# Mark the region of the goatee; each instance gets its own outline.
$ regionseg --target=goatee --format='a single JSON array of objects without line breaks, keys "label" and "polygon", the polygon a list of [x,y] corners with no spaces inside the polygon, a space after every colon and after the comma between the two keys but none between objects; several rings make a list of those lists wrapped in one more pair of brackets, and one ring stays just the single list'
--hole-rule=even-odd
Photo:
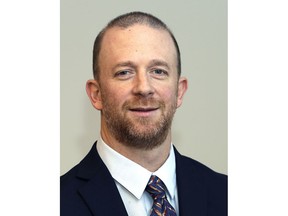
[{"label": "goatee", "polygon": [[157,101],[154,99],[149,99],[144,98],[131,101],[125,102],[123,106],[123,113],[128,113],[124,111],[129,110],[129,107],[139,107],[144,106],[153,107],[157,107],[161,113],[160,117],[157,119],[151,119],[151,117],[133,117],[132,119],[124,115],[122,115],[117,111],[113,105],[106,102],[104,105],[106,109],[102,111],[108,128],[111,132],[116,140],[121,143],[125,145],[133,148],[149,150],[156,148],[164,142],[170,130],[174,114],[176,110],[176,102],[168,107],[167,108],[163,101]]}]

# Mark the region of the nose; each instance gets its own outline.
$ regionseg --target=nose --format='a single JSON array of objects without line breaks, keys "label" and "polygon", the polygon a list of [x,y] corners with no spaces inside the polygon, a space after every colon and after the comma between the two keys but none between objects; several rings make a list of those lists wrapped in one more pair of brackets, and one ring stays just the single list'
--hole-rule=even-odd
[{"label": "nose", "polygon": [[135,77],[134,82],[133,93],[137,95],[142,95],[140,96],[147,97],[153,95],[154,91],[154,89],[152,85],[151,80],[148,74],[149,73],[143,72],[139,72]]}]

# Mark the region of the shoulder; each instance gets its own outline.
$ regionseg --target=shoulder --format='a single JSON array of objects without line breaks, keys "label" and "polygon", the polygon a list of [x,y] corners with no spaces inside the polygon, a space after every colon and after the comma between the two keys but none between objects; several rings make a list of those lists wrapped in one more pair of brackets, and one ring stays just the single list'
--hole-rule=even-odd
[{"label": "shoulder", "polygon": [[182,155],[175,151],[176,161],[176,167],[177,181],[179,196],[185,197],[190,200],[194,199],[193,203],[194,202],[198,202],[199,206],[202,203],[207,212],[213,215],[227,215],[228,190],[228,186],[227,175],[216,172],[200,162]]},{"label": "shoulder", "polygon": [[[97,151],[95,151],[94,145],[91,149],[89,153],[84,157],[82,161],[60,177],[60,211],[61,215],[91,215],[89,208],[87,208],[87,204],[83,198],[80,194],[80,189],[86,186],[92,178],[96,175],[94,169],[100,166],[98,160],[97,155]],[[94,192],[97,193],[97,188]]]},{"label": "shoulder", "polygon": [[224,182],[227,181],[227,175],[217,172],[213,170],[207,166],[200,162],[196,160],[186,156],[182,155],[174,148],[175,151],[176,163],[177,170],[185,172],[186,174],[193,173],[197,174],[200,178],[207,178],[215,180],[224,181]]},{"label": "shoulder", "polygon": [[217,172],[208,167],[200,162],[188,157],[181,155],[176,151],[176,163],[177,171],[180,175],[191,176],[199,181],[200,181],[208,187],[215,188],[215,187],[226,191],[227,189],[228,176],[224,174],[220,173]]},{"label": "shoulder", "polygon": [[96,176],[99,171],[106,171],[105,166],[98,153],[96,149],[96,143],[95,143],[90,150],[86,156],[76,165],[66,173],[60,177],[60,188],[61,192],[69,191],[73,191],[74,188],[74,190],[80,186]]},{"label": "shoulder", "polygon": [[217,172],[213,170],[207,166],[200,162],[194,159],[190,158],[186,156],[180,155],[177,151],[176,156],[176,162],[178,162],[181,167],[185,169],[188,169],[189,171],[196,172],[205,178],[206,177],[213,177],[217,179],[227,180],[227,175]]},{"label": "shoulder", "polygon": [[66,216],[75,215],[92,215],[90,212],[89,208],[87,208],[86,204],[82,198],[79,194],[79,188],[81,188],[87,181],[78,177],[77,175],[79,167],[79,164],[60,177],[60,215]]},{"label": "shoulder", "polygon": [[75,166],[70,170],[60,177],[60,189],[61,193],[67,191],[71,191],[71,188],[75,188],[81,181],[78,177],[77,179],[77,173],[79,166],[79,164]]},{"label": "shoulder", "polygon": [[203,189],[210,199],[216,201],[216,202],[222,200],[227,200],[228,186],[228,176],[224,174],[215,171],[200,162],[188,157],[179,154],[176,149],[175,153],[176,157],[176,165],[177,179],[181,183],[189,184],[190,183],[196,184]]}]

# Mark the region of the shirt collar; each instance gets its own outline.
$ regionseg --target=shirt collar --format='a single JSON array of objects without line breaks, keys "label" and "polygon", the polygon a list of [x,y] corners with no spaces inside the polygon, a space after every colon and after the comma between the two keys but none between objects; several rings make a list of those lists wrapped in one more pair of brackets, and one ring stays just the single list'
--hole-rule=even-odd
[{"label": "shirt collar", "polygon": [[156,172],[152,173],[138,164],[130,160],[117,152],[110,147],[100,138],[100,139],[97,143],[96,147],[99,154],[114,179],[115,180],[130,192],[138,199],[140,199],[145,190],[147,184],[152,174],[157,176],[163,181],[166,186],[168,191],[168,195],[173,199],[175,195],[176,181],[176,171],[174,150],[171,143],[171,147],[169,156],[165,162]]},{"label": "shirt collar", "polygon": [[168,191],[168,195],[169,195],[171,199],[174,199],[176,187],[176,169],[175,158],[174,149],[171,143],[171,146],[169,156],[163,165],[156,171],[152,174],[158,176],[164,183]]}]

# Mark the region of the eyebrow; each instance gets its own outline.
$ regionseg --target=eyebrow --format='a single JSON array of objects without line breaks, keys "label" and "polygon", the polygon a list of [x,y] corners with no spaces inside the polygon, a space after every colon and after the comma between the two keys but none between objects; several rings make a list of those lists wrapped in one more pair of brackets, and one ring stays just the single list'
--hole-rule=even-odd
[{"label": "eyebrow", "polygon": [[162,66],[167,68],[168,70],[170,68],[167,62],[162,60],[156,59],[154,59],[150,61],[149,66],[149,67],[158,66]]},{"label": "eyebrow", "polygon": [[112,68],[115,69],[119,67],[127,67],[136,68],[136,65],[131,61],[126,61],[118,63]]},{"label": "eyebrow", "polygon": [[[158,66],[162,66],[167,68],[168,69],[170,68],[167,62],[159,59],[154,59],[150,61],[148,65],[149,69],[151,67]],[[130,61],[122,61],[124,62],[120,62],[116,64],[113,68],[114,69],[118,68],[119,67],[126,67],[137,68],[137,66],[134,62]]]}]

